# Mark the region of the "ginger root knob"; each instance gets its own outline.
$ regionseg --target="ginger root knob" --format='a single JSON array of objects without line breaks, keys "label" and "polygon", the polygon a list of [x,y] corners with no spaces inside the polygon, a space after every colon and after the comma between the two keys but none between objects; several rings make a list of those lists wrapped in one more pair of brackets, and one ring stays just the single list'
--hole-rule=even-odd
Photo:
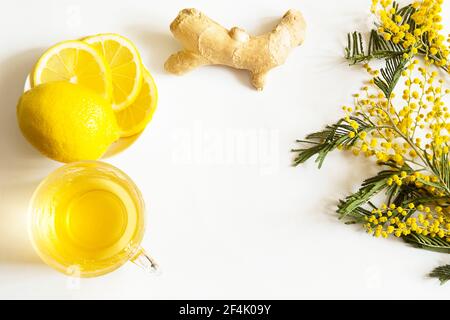
[{"label": "ginger root knob", "polygon": [[165,68],[168,72],[179,75],[183,74],[202,65],[224,65],[239,69],[249,70],[251,77],[251,83],[258,91],[263,89],[267,73],[273,68],[283,64],[292,49],[302,44],[305,36],[306,24],[302,15],[299,11],[290,9],[272,31],[258,36],[251,36],[241,28],[235,27],[228,30],[202,13],[195,9],[183,9],[171,24],[170,28],[174,36],[183,45],[183,50],[171,55],[165,63]]}]

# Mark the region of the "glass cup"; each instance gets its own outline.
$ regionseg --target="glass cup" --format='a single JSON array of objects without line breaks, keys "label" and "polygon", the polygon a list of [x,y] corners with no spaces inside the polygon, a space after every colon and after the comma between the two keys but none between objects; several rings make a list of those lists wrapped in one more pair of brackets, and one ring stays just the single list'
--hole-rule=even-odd
[{"label": "glass cup", "polygon": [[42,181],[34,193],[29,208],[29,235],[35,249],[41,258],[50,266],[67,275],[83,277],[93,277],[103,275],[113,271],[129,261],[149,271],[155,271],[158,266],[140,245],[144,234],[145,222],[145,211],[143,198],[138,188],[125,173],[109,164],[98,161],[82,161],[64,165],[53,172]]}]

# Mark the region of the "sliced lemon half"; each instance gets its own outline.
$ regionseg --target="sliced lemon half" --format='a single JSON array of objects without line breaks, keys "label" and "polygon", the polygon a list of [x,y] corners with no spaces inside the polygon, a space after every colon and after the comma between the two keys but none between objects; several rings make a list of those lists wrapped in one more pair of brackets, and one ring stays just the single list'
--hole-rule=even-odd
[{"label": "sliced lemon half", "polygon": [[118,126],[121,137],[130,137],[143,131],[152,118],[157,106],[158,94],[156,85],[149,71],[144,68],[142,88],[135,102],[126,108],[115,112]]},{"label": "sliced lemon half", "polygon": [[67,81],[73,83],[82,85],[93,90],[110,102],[112,95],[112,87],[111,72],[105,59],[96,49],[82,41],[71,40],[62,42],[52,47],[45,52],[38,61],[33,70],[30,78],[32,88],[40,84],[58,81]]},{"label": "sliced lemon half", "polygon": [[143,74],[142,64],[139,52],[131,41],[122,36],[115,34],[100,34],[87,37],[82,40],[96,48],[105,58],[110,68],[112,77],[113,93],[112,99],[113,109],[117,111],[126,108],[136,100],[141,90]]}]

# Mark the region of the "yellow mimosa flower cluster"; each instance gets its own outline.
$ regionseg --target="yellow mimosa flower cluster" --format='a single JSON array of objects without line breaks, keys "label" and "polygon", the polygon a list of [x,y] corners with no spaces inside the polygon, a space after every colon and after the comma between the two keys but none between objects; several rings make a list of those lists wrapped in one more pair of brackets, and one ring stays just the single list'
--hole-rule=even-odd
[{"label": "yellow mimosa flower cluster", "polygon": [[363,225],[368,233],[372,234],[376,237],[382,237],[386,238],[392,234],[399,237],[408,235],[412,233],[421,234],[425,236],[438,237],[450,242],[450,225],[449,210],[444,211],[442,207],[436,205],[433,209],[427,206],[419,205],[416,207],[413,203],[409,203],[405,208],[391,204],[382,204],[381,208],[372,210],[372,214],[364,219],[368,222]]},{"label": "yellow mimosa flower cluster", "polygon": [[[405,88],[400,100],[401,107],[398,111],[394,106],[395,95],[393,94],[388,100],[381,91],[373,85],[373,79],[368,83],[372,86],[365,86],[361,88],[361,92],[355,95],[355,110],[344,105],[343,109],[346,113],[345,119],[354,130],[348,134],[353,139],[357,134],[361,141],[354,147],[353,151],[356,155],[361,152],[367,156],[376,156],[378,160],[383,161],[393,160],[400,165],[403,164],[405,156],[415,159],[420,155],[419,149],[423,148],[435,151],[435,156],[440,156],[443,152],[447,153],[450,136],[449,110],[444,104],[443,99],[450,91],[443,88],[444,83],[442,79],[437,79],[437,71],[427,72],[424,67],[418,67],[418,60],[414,60],[402,74]],[[375,125],[375,130],[358,132],[358,123],[351,119],[351,116],[361,117]],[[423,137],[418,136],[418,132],[426,129],[431,131]],[[365,67],[370,74],[375,74],[366,63]],[[385,140],[380,144],[379,139]],[[429,159],[433,156],[428,154]]]},{"label": "yellow mimosa flower cluster", "polygon": [[376,14],[378,21],[378,32],[385,40],[401,46],[405,49],[404,58],[410,57],[420,53],[424,55],[426,61],[444,68],[449,71],[450,62],[448,60],[450,52],[446,41],[450,43],[450,35],[446,37],[439,32],[443,29],[441,13],[441,6],[444,0],[427,0],[412,2],[411,7],[416,10],[410,16],[402,14],[392,0],[372,0],[372,4],[371,11]]},{"label": "yellow mimosa flower cluster", "polygon": [[[401,96],[397,97],[393,94],[387,99],[381,90],[373,84],[373,79],[354,96],[355,109],[346,106],[342,107],[346,114],[344,119],[352,130],[347,135],[355,142],[344,149],[352,149],[353,154],[376,158],[381,164],[390,162],[400,166],[407,164],[411,171],[393,175],[387,179],[387,186],[413,185],[419,193],[437,198],[450,196],[450,190],[439,185],[441,177],[436,176],[427,166],[428,161],[442,161],[442,155],[448,163],[450,140],[450,113],[443,100],[450,90],[444,88],[444,82],[436,71],[428,71],[427,67],[421,66],[418,60],[412,60],[402,73],[403,91]],[[364,226],[370,234],[386,237],[392,233],[398,237],[412,233],[439,237],[450,241],[450,207],[437,205],[425,206],[419,203],[410,202],[406,208],[383,204],[379,209],[374,209],[371,216],[367,217]],[[376,76],[377,72],[367,64],[363,66],[371,76]],[[360,119],[373,125],[362,128],[355,119]]]}]

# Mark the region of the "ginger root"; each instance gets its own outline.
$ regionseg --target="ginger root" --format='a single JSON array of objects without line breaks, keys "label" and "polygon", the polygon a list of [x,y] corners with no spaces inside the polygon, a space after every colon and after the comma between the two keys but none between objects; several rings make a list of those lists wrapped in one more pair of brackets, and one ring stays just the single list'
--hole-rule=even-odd
[{"label": "ginger root", "polygon": [[263,89],[268,71],[284,63],[288,55],[293,48],[302,44],[305,34],[306,24],[302,15],[299,11],[290,9],[271,32],[258,36],[251,36],[243,29],[235,27],[228,30],[195,9],[183,9],[170,26],[171,31],[176,39],[180,41],[184,49],[170,56],[165,63],[165,68],[168,72],[179,75],[183,74],[197,67],[205,65],[226,65],[234,68],[248,70],[251,74],[251,83],[258,91]]}]

